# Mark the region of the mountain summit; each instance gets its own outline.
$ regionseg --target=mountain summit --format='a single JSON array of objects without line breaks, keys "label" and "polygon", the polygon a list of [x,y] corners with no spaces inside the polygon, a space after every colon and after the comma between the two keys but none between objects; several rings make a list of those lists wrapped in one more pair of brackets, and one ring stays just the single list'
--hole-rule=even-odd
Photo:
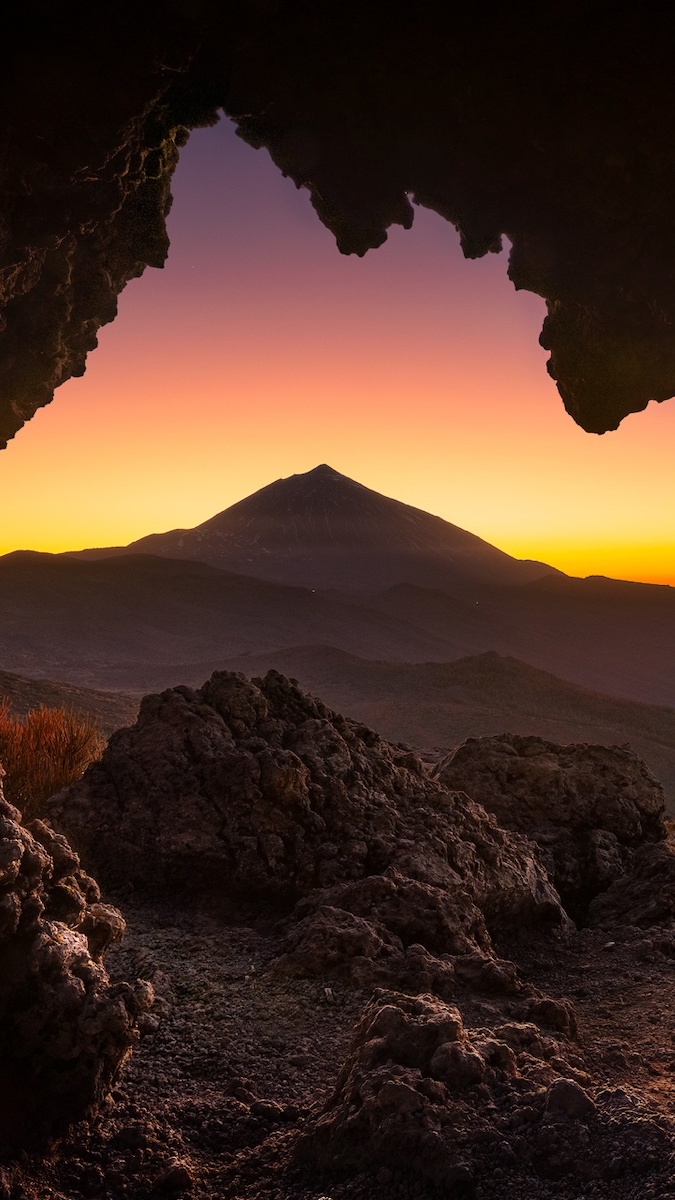
[{"label": "mountain summit", "polygon": [[279,479],[194,528],[147,536],[127,546],[127,551],[203,561],[219,568],[287,584],[347,590],[380,590],[403,582],[462,591],[472,583],[518,583],[553,573],[553,568],[512,558],[481,539],[433,515],[387,497],[339,473],[325,463],[307,472]]}]

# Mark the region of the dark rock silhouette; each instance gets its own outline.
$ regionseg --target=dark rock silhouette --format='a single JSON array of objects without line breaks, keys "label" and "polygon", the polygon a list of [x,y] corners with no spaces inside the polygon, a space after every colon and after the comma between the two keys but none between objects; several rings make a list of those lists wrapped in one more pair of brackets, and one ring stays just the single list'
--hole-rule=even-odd
[{"label": "dark rock silhouette", "polygon": [[383,242],[392,223],[411,226],[415,202],[435,211],[456,227],[468,258],[500,250],[503,234],[512,242],[508,272],[515,285],[546,297],[549,309],[540,341],[552,352],[549,367],[569,412],[585,429],[600,432],[675,390],[672,212],[675,193],[674,114],[671,56],[673,17],[669,6],[636,6],[619,16],[603,5],[466,7],[459,16],[445,6],[382,11],[380,6],[350,3],[318,10],[310,3],[170,5],[123,0],[112,9],[73,4],[66,10],[30,0],[18,8],[6,37],[2,95],[4,133],[0,257],[3,305],[0,438],[9,439],[66,378],[81,373],[101,325],[115,318],[118,294],[130,278],[164,262],[170,177],[189,129],[215,122],[222,107],[252,146],[266,146],[278,167],[310,192],[314,208],[344,253],[362,254]]},{"label": "dark rock silhouette", "polygon": [[[226,570],[288,584],[346,591],[381,590],[403,582],[474,595],[476,584],[520,584],[560,573],[543,563],[516,559],[470,533],[434,515],[381,494],[340,473],[325,463],[313,469],[273,482],[193,528],[150,535],[130,544],[123,552],[195,560]],[[89,557],[107,553],[103,550],[83,552]]]},{"label": "dark rock silhouette", "polygon": [[[489,945],[489,932],[513,921],[563,920],[557,896],[526,839],[503,832],[478,804],[430,779],[417,756],[381,740],[374,732],[335,713],[273,670],[262,680],[250,682],[240,675],[217,671],[198,692],[182,687],[144,698],[136,725],[114,735],[100,762],[92,764],[81,781],[52,800],[52,815],[66,830],[86,862],[95,866],[102,879],[147,889],[176,889],[184,893],[249,896],[289,903],[317,889],[330,889],[325,901],[357,916],[369,913],[404,944],[419,942],[460,953]],[[312,910],[298,912],[301,921]]]},{"label": "dark rock silhouette", "polygon": [[47,1143],[76,1121],[94,1115],[109,1092],[138,1037],[138,1019],[152,1004],[152,987],[146,983],[111,985],[102,961],[106,948],[122,938],[125,924],[118,910],[100,902],[99,887],[83,870],[65,838],[37,820],[23,827],[20,813],[4,800],[0,789],[0,1153]]},{"label": "dark rock silhouette", "polygon": [[562,746],[537,738],[505,734],[490,738],[468,739],[439,765],[434,774],[449,788],[463,789],[496,816],[501,826],[533,838],[568,911],[575,917],[583,916],[591,900],[626,872],[635,850],[644,843],[663,841],[665,834],[663,789],[638,757],[627,748],[584,745]]}]

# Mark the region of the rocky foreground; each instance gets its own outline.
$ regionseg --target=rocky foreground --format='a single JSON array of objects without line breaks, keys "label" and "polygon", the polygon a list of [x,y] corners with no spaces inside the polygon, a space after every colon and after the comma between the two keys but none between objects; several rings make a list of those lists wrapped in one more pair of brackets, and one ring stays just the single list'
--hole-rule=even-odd
[{"label": "rocky foreground", "polygon": [[[36,821],[26,830],[6,805],[2,852],[0,1129],[4,1138],[0,1199],[180,1196],[234,1200],[441,1200],[663,1198],[675,1195],[675,1029],[671,996],[675,964],[675,858],[664,820],[662,789],[631,751],[506,736],[469,740],[430,774],[413,753],[334,713],[273,671],[262,681],[219,672],[198,691],[180,687],[144,700],[135,727],[118,732],[79,784],[52,800],[51,821],[70,841]],[[75,854],[126,914],[128,933],[117,910],[104,904]]]}]

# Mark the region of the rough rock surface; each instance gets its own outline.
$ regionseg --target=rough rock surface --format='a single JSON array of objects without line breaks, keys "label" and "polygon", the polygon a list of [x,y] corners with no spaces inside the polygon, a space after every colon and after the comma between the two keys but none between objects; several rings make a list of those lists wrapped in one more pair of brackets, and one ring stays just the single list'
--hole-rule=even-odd
[{"label": "rough rock surface", "polygon": [[533,837],[567,909],[573,917],[583,917],[592,898],[624,874],[636,849],[644,843],[658,843],[665,837],[663,789],[638,757],[626,748],[585,745],[561,746],[533,736],[502,735],[468,740],[441,762],[434,775],[450,789],[463,789],[497,817],[500,826]]},{"label": "rough rock surface", "polygon": [[335,234],[340,251],[360,254],[383,243],[390,224],[411,225],[415,203],[431,208],[457,227],[467,257],[499,250],[504,233],[512,244],[508,271],[515,285],[547,298],[548,312],[541,338],[565,405],[579,425],[597,432],[615,427],[623,417],[675,392],[675,249],[671,229],[675,187],[675,111],[671,57],[674,19],[669,6],[635,6],[619,15],[605,3],[481,6],[394,9],[350,0],[336,7],[294,1],[180,4],[148,0],[93,7],[79,0],[63,7],[25,0],[6,31],[1,87],[4,143],[0,169],[0,297],[4,311],[0,345],[0,438],[9,439],[68,376],[81,373],[100,325],[114,318],[118,294],[128,279],[165,259],[169,179],[188,129],[213,122],[222,107],[253,146],[266,146],[279,168],[310,192],[318,216]]},{"label": "rough rock surface", "polygon": [[[483,915],[464,893],[436,888],[393,871],[386,875],[367,877],[361,881],[315,891],[297,904],[285,926],[284,952],[275,963],[277,971],[294,975],[332,975],[350,979],[354,986],[366,988],[385,983],[413,991],[432,990],[439,996],[453,994],[458,985],[467,984],[488,993],[517,994],[523,987],[513,963],[495,957]],[[512,917],[529,925],[533,914],[528,908]],[[559,916],[552,908],[549,915]]]},{"label": "rough rock surface", "polygon": [[111,985],[101,959],[106,949],[122,937],[125,924],[118,910],[102,903],[96,882],[86,875],[66,840],[37,819],[24,827],[19,812],[5,801],[0,790],[0,1152],[45,1142],[64,1132],[72,1123],[95,1113],[109,1092],[138,1037],[138,1018],[152,1005],[152,987],[146,983]]},{"label": "rough rock surface", "polygon": [[343,938],[370,957],[386,945],[400,949],[420,942],[432,952],[463,954],[491,946],[489,932],[515,922],[564,921],[558,898],[529,841],[519,835],[505,833],[478,804],[430,779],[417,756],[386,743],[370,730],[335,713],[272,670],[264,679],[250,682],[241,675],[219,671],[197,692],[181,687],[143,700],[136,725],[113,736],[100,762],[92,764],[81,781],[52,801],[52,812],[87,862],[107,881],[208,896],[251,896],[287,904],[320,889],[296,919],[317,921],[316,908],[339,910]]},{"label": "rough rock surface", "polygon": [[[137,896],[125,900],[129,927],[123,946],[111,948],[106,964],[122,980],[139,974],[156,988],[155,1033],[140,1042],[114,1091],[114,1102],[94,1125],[78,1130],[48,1159],[34,1155],[0,1166],[0,1181],[9,1196],[45,1200],[74,1200],[78,1195],[117,1200],[155,1195],[190,1195],[197,1200],[446,1200],[448,1193],[419,1171],[419,1156],[385,1163],[372,1157],[383,1125],[362,1123],[364,1154],[360,1159],[338,1140],[340,1108],[333,1100],[337,1078],[368,1079],[349,1047],[371,993],[331,975],[310,979],[280,975],[274,967],[281,940],[266,914],[243,905],[225,915]],[[617,931],[611,944],[605,932],[586,928],[550,944],[547,937],[533,938],[531,930],[513,949],[522,975],[552,997],[573,994],[579,1030],[561,1000],[485,995],[458,981],[443,1005],[437,997],[405,997],[401,1025],[424,1026],[424,1015],[459,1008],[464,1029],[462,1044],[485,1060],[485,1042],[505,1043],[516,1058],[517,1074],[500,1077],[490,1063],[482,1083],[448,1090],[444,1106],[423,1095],[421,1081],[437,1086],[418,1036],[390,1042],[392,1072],[410,1071],[429,1117],[438,1117],[447,1139],[456,1126],[465,1141],[466,1185],[473,1176],[479,1200],[670,1200],[675,1186],[673,1101],[673,1012],[674,952],[665,932]],[[340,1165],[334,1174],[312,1150],[311,1136],[321,1112],[328,1124],[333,1113]],[[587,1104],[577,1089],[564,1090],[556,1080],[571,1080],[594,1103],[596,1112],[575,1116],[560,1110]],[[398,1113],[401,1129],[413,1138],[416,1114]],[[472,1140],[483,1120],[484,1143]],[[172,1179],[185,1190],[168,1191]]]},{"label": "rough rock surface", "polygon": [[631,869],[614,881],[608,889],[592,901],[589,912],[590,924],[623,928],[630,926],[645,928],[653,926],[670,926],[675,920],[675,854],[671,845],[647,845],[637,850],[631,864]]},{"label": "rough rock surface", "polygon": [[[464,1199],[483,1194],[481,1184],[514,1169],[559,1179],[572,1176],[583,1187],[615,1173],[628,1184],[631,1176],[641,1172],[644,1150],[640,1117],[621,1131],[621,1170],[604,1159],[609,1144],[618,1144],[610,1108],[617,1097],[604,1092],[597,1105],[585,1088],[592,1081],[580,1068],[578,1053],[565,1038],[546,1036],[534,1025],[508,1021],[489,1029],[466,1030],[459,1009],[430,995],[413,996],[386,992],[375,994],[363,1013],[344,1067],[322,1113],[299,1138],[296,1152],[330,1173],[346,1169],[359,1170],[367,1161],[375,1170],[402,1171],[437,1186],[440,1194]],[[670,1152],[671,1140],[661,1133],[662,1150]]]},{"label": "rough rock surface", "polygon": [[[609,919],[578,929],[565,920],[540,861],[545,852],[519,832],[506,832],[474,801],[429,778],[414,755],[339,717],[273,672],[262,682],[218,672],[197,694],[180,688],[146,700],[137,725],[114,738],[100,768],[54,803],[125,891],[132,936],[106,960],[120,980],[139,974],[159,999],[143,1020],[148,1032],[96,1123],[77,1130],[49,1157],[0,1158],[0,1197],[13,1200],[171,1196],[229,1200],[501,1200],[667,1200],[675,1187],[674,1005],[675,949],[669,837],[627,848],[626,872],[590,908],[611,900]],[[53,898],[61,914],[78,911],[69,885]],[[634,897],[647,929],[625,924]],[[64,844],[41,826],[55,862]],[[191,870],[191,888],[177,892],[178,871]],[[109,910],[98,943],[115,931]],[[128,853],[135,890],[130,891],[123,861]],[[597,818],[597,788],[585,800]],[[659,838],[645,815],[641,833]]]}]

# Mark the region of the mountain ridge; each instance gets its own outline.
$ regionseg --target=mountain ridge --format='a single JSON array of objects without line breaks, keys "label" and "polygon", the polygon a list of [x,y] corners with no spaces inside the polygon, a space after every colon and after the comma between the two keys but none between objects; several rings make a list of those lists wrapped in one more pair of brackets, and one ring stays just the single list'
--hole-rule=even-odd
[{"label": "mountain ridge", "polygon": [[[531,560],[516,559],[477,536],[434,515],[381,494],[323,464],[311,470],[274,481],[190,529],[183,528],[146,536],[123,547],[111,548],[114,556],[138,552],[203,561],[217,567],[277,582],[313,587],[367,590],[414,579],[452,589],[471,587],[476,581],[514,583],[557,573],[554,567]],[[81,557],[101,557],[109,555],[105,549],[74,552]]]},{"label": "mountain ridge", "polygon": [[[80,685],[137,690],[182,682],[172,668],[203,676],[236,655],[268,653],[301,644],[329,643],[363,658],[402,662],[447,662],[493,650],[597,692],[653,704],[675,705],[675,588],[595,577],[580,580],[539,564],[514,559],[456,526],[378,494],[323,464],[312,471],[278,480],[172,541],[170,535],[151,535],[111,554],[103,549],[55,556],[24,550],[0,558],[0,663],[11,671],[66,679]],[[214,534],[218,562],[207,562]]]}]

